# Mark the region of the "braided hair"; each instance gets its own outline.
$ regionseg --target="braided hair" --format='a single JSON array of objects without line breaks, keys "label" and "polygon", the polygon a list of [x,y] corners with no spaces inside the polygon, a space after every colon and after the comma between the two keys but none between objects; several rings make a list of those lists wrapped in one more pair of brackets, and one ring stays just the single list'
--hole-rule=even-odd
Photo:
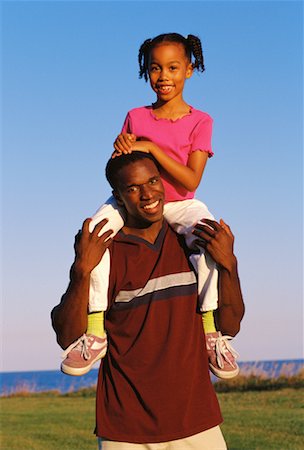
[{"label": "braided hair", "polygon": [[139,78],[142,78],[144,76],[145,81],[148,82],[149,70],[149,58],[151,50],[157,45],[166,42],[170,42],[182,44],[184,46],[185,52],[190,62],[192,61],[192,55],[195,61],[192,64],[193,69],[203,72],[205,69],[204,65],[204,61],[201,42],[198,37],[190,34],[186,38],[181,35],[177,33],[168,33],[159,35],[152,39],[146,39],[140,47],[138,56],[139,70]]}]

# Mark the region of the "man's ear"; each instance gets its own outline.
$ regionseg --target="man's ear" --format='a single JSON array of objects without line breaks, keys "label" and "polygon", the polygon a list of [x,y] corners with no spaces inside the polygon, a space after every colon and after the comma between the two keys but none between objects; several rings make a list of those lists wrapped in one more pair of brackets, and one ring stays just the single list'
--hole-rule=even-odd
[{"label": "man's ear", "polygon": [[122,207],[123,205],[124,207],[124,204],[118,192],[114,190],[113,189],[112,194],[114,197],[118,205]]}]

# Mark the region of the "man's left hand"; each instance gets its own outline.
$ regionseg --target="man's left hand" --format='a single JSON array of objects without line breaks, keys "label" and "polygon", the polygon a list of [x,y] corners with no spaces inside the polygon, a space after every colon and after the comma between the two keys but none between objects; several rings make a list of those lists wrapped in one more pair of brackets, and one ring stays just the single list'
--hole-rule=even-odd
[{"label": "man's left hand", "polygon": [[202,223],[197,224],[192,233],[200,239],[195,240],[197,245],[204,248],[218,265],[220,267],[230,271],[236,265],[236,258],[233,251],[234,237],[229,226],[221,219],[219,223],[209,219],[202,219]]}]

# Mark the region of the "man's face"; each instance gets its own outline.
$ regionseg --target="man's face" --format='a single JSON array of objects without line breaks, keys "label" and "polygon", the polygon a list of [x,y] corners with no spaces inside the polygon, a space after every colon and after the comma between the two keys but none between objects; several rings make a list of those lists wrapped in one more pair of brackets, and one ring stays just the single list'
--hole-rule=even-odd
[{"label": "man's face", "polygon": [[119,184],[114,194],[119,205],[124,206],[127,212],[127,218],[126,225],[135,228],[144,228],[149,226],[154,223],[161,221],[163,216],[164,196],[164,189],[159,172],[153,161],[146,159],[145,159],[128,164],[119,171]]}]

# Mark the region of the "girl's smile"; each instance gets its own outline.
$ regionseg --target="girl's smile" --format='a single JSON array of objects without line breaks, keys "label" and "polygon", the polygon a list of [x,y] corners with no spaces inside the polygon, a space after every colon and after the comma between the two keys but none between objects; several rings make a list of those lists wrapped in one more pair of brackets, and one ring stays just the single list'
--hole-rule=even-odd
[{"label": "girl's smile", "polygon": [[160,101],[167,102],[174,99],[184,101],[182,96],[185,82],[186,79],[191,77],[193,70],[192,65],[185,53],[184,46],[178,43],[166,42],[156,46],[151,50],[149,64],[149,74],[150,84]]}]

